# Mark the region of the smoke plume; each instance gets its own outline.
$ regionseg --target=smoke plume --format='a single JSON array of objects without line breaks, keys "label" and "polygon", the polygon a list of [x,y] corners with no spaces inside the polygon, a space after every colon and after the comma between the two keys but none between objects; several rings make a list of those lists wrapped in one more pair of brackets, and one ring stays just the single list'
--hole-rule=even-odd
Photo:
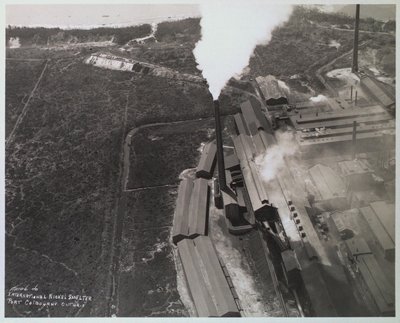
[{"label": "smoke plume", "polygon": [[325,96],[321,94],[318,95],[310,98],[309,100],[313,102],[319,102],[326,101],[328,98]]},{"label": "smoke plume", "polygon": [[200,6],[202,15],[201,22],[202,38],[196,45],[194,51],[194,55],[201,71],[208,82],[210,91],[214,99],[218,99],[221,91],[229,79],[236,74],[241,74],[242,70],[248,65],[249,59],[253,52],[256,44],[267,44],[270,40],[273,29],[287,20],[292,10],[291,6],[263,3],[252,1],[231,2],[214,0],[216,1],[204,3]]},{"label": "smoke plume", "polygon": [[255,162],[259,169],[260,174],[263,180],[267,182],[275,178],[279,173],[283,169],[287,167],[285,163],[285,158],[295,155],[298,150],[298,146],[296,145],[295,140],[291,132],[277,132],[276,136],[278,144],[267,148],[266,153],[255,158]]}]

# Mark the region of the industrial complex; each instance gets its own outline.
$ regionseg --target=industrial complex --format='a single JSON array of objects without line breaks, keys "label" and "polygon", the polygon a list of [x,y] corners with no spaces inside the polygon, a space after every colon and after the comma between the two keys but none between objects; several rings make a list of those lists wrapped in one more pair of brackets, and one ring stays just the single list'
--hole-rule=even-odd
[{"label": "industrial complex", "polygon": [[[347,316],[395,316],[395,209],[394,200],[395,100],[394,89],[358,68],[358,26],[359,8],[357,4],[352,70],[355,82],[337,85],[324,81],[334,95],[318,102],[293,100],[288,91],[271,77],[259,77],[250,80],[258,97],[242,102],[240,113],[231,116],[234,126],[230,128],[229,143],[222,135],[223,124],[219,114],[219,101],[214,101],[216,125],[215,134],[216,140],[205,144],[200,161],[193,177],[187,177],[180,182],[176,203],[172,239],[177,249],[189,292],[198,316],[245,316],[246,309],[242,302],[243,298],[231,278],[232,274],[218,253],[210,231],[210,212],[217,210],[227,226],[225,239],[240,239],[258,232],[268,250],[258,256],[264,257],[269,265],[264,270],[271,276],[282,307],[286,307],[288,294],[296,301],[296,311],[288,316],[342,317]],[[290,137],[290,153],[281,152],[278,169],[272,169],[273,158],[266,158],[284,145],[284,136]],[[261,245],[253,247],[262,249]]]}]

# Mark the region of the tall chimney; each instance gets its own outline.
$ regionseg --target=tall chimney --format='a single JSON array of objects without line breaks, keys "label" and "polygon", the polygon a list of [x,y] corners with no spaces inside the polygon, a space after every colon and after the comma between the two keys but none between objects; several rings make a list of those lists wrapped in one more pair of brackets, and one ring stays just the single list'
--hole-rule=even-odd
[{"label": "tall chimney", "polygon": [[358,4],[357,3],[356,8],[355,24],[354,37],[353,53],[352,72],[354,73],[358,72],[358,45],[359,39],[358,41],[359,35],[359,25],[360,9],[360,5]]},{"label": "tall chimney", "polygon": [[225,192],[226,188],[226,181],[225,172],[224,157],[223,148],[222,133],[220,120],[219,107],[219,102],[218,100],[214,100],[214,106],[215,120],[216,132],[217,154],[218,171],[219,181],[220,190]]}]

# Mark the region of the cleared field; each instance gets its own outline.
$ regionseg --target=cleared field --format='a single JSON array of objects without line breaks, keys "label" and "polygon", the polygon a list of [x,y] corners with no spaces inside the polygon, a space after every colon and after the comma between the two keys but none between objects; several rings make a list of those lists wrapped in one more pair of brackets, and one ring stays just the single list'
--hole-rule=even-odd
[{"label": "cleared field", "polygon": [[187,312],[180,300],[177,290],[176,273],[170,238],[170,232],[172,224],[176,195],[176,188],[157,188],[153,189],[127,193],[127,206],[123,228],[119,279],[117,316],[188,316]]},{"label": "cleared field", "polygon": [[[114,236],[114,218],[117,212],[115,208],[119,195],[119,178],[121,145],[127,132],[138,125],[154,121],[164,122],[212,116],[211,101],[206,87],[196,87],[171,80],[165,81],[150,77],[140,77],[133,74],[99,69],[84,64],[83,59],[86,54],[72,51],[40,51],[36,49],[20,49],[9,52],[13,58],[51,58],[40,85],[30,102],[28,111],[15,134],[14,143],[6,150],[6,293],[13,287],[20,284],[39,284],[45,293],[78,293],[92,296],[93,300],[83,308],[67,307],[24,307],[20,305],[6,305],[6,316],[105,316],[108,311],[107,295],[109,291],[104,289],[109,280],[110,250]],[[168,182],[187,166],[195,166],[200,142],[207,139],[208,133],[204,129],[190,135],[183,141],[171,128],[164,135],[173,141],[172,146],[184,146],[174,150],[174,155],[164,160],[170,173],[159,173],[157,179],[150,174],[148,164],[141,162],[135,171],[148,174],[149,181],[142,176],[143,186],[152,185],[156,180],[162,183]],[[14,100],[18,96],[23,96],[22,88],[17,87],[6,92],[7,100]],[[17,83],[24,78],[26,68],[15,69],[16,75],[8,76]],[[236,98],[224,95],[225,112],[236,109],[231,104]],[[152,153],[161,157],[168,147],[161,145],[154,145]],[[140,241],[151,241],[156,243],[158,237],[145,233]],[[159,261],[172,268],[173,260],[167,257]],[[162,236],[168,239],[170,231],[163,231]],[[139,279],[145,285],[139,288],[143,291],[147,289],[144,279]],[[168,277],[176,277],[172,269]],[[166,167],[158,162],[155,167]],[[139,202],[136,211],[142,207]],[[156,263],[153,270],[159,270]]]},{"label": "cleared field", "polygon": [[[105,221],[112,215],[117,183],[120,144],[123,132],[123,120],[126,97],[120,95],[107,71],[92,71],[76,61],[67,70],[61,70],[71,62],[52,63],[45,75],[15,136],[15,141],[6,152],[6,229],[7,235],[6,290],[20,284],[38,284],[53,293],[70,293],[77,289],[95,297],[93,290],[97,278],[95,274],[105,266],[101,247],[107,240]],[[55,307],[48,309],[51,316],[70,316],[78,314],[79,308]],[[31,307],[27,316],[36,316],[46,310],[39,307]],[[20,309],[6,308],[10,316],[15,316]],[[89,315],[90,303],[80,315]],[[18,78],[22,79],[23,75],[19,74]]]},{"label": "cleared field", "polygon": [[202,142],[208,141],[211,137],[212,129],[214,126],[213,118],[208,120],[190,121],[179,124],[160,126],[142,129],[132,138],[131,154],[130,155],[131,161],[128,185],[128,189],[140,187],[153,186],[177,183],[179,174],[185,169],[196,167],[201,154],[198,150]]},{"label": "cleared field", "polygon": [[[45,62],[43,61],[16,61],[6,60],[6,90],[7,95],[5,104],[6,108],[6,117],[5,121],[6,125],[6,138],[7,138],[14,126],[17,119],[23,108],[24,104],[29,96],[44,66]],[[22,74],[24,77],[20,77]]]}]

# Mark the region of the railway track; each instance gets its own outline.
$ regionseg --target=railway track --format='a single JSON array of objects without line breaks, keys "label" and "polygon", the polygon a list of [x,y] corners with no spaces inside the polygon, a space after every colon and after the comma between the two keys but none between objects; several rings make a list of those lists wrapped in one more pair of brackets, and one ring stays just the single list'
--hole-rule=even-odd
[{"label": "railway track", "polygon": [[262,231],[258,231],[258,232],[262,246],[263,251],[267,262],[270,273],[275,291],[279,300],[283,312],[285,317],[289,317],[289,312],[287,308],[287,306],[282,294],[279,288],[279,282],[273,265],[271,260],[270,253],[268,249],[267,244],[263,237]]},{"label": "railway track", "polygon": [[[293,309],[289,310],[287,302],[286,302],[279,286],[279,281],[276,274],[274,266],[272,262],[270,253],[266,242],[261,231],[258,231],[258,233],[261,243],[263,251],[270,273],[272,280],[273,285],[283,312],[285,317],[293,317]],[[298,314],[297,316],[303,317],[305,316],[302,308],[296,290],[290,290],[294,297]]]}]

